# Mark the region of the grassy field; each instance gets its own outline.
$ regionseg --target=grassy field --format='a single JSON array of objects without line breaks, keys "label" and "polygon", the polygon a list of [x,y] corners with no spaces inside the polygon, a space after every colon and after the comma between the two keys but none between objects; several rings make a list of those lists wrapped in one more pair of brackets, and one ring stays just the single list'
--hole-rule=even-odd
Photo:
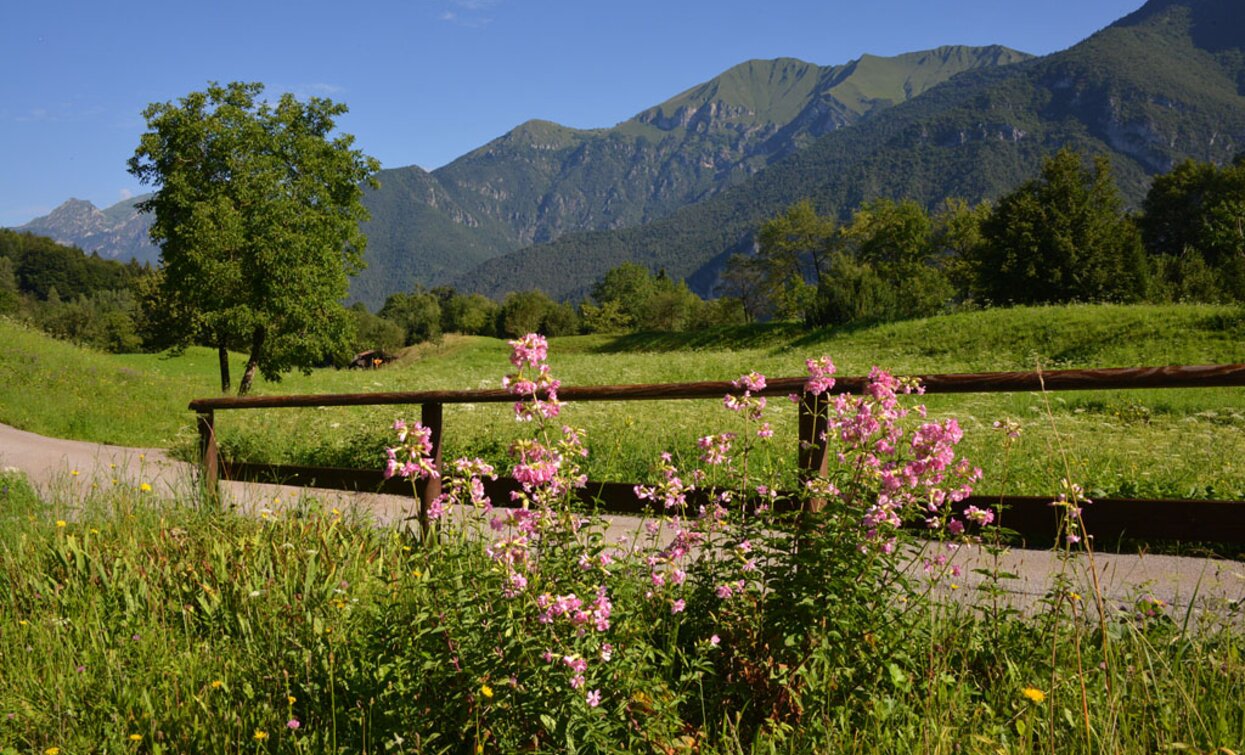
[{"label": "grassy field", "polygon": [[[807,331],[791,325],[764,325],[693,333],[570,337],[551,342],[551,365],[565,385],[578,385],[730,379],[753,369],[774,377],[802,375],[804,357],[830,354],[844,375],[862,374],[875,364],[900,374],[1010,370],[1245,362],[1245,317],[1239,309],[1199,305],[1135,306],[1094,305],[991,310],[871,327]],[[1067,464],[1095,495],[1245,497],[1245,393],[1239,389],[1185,390],[927,397],[932,414],[958,416],[966,429],[964,452],[986,469],[986,492],[1051,493]],[[48,435],[130,445],[168,447],[188,456],[194,442],[188,400],[217,393],[216,358],[208,349],[190,349],[183,355],[107,355],[87,352],[0,319],[0,421]],[[222,445],[229,456],[251,460],[363,466],[378,463],[395,407],[221,412],[219,423]],[[564,420],[586,429],[594,455],[588,472],[596,479],[644,479],[662,449],[688,454],[696,437],[728,428],[730,419],[717,402],[635,402],[568,405]],[[411,349],[399,363],[380,371],[321,370],[258,386],[257,393],[314,393],[498,387],[509,366],[503,340],[452,336],[440,343]],[[476,454],[501,462],[510,439],[520,433],[503,405],[465,405],[446,408],[446,450],[449,455]],[[1026,429],[1020,446],[1005,465],[991,423],[1004,417],[1018,420]],[[770,404],[778,441],[794,444],[795,407],[779,400]]]},{"label": "grassy field", "polygon": [[[254,517],[161,499],[133,484],[79,499],[38,493],[0,457],[0,753],[163,752],[939,752],[1234,752],[1245,744],[1245,643],[1241,601],[1200,599],[1197,609],[1169,606],[1143,590],[1119,604],[1102,599],[1069,544],[1042,595],[1021,613],[1006,606],[1008,574],[986,567],[981,592],[960,589],[952,550],[900,531],[893,551],[864,534],[860,516],[879,498],[867,475],[858,499],[805,519],[798,535],[782,517],[729,507],[717,516],[654,520],[625,543],[609,541],[587,511],[567,516],[568,501],[474,531],[443,523],[425,537],[363,521],[309,500]],[[1245,362],[1245,316],[1224,307],[1091,307],[990,311],[880,327],[809,333],[783,325],[681,335],[566,338],[551,344],[550,364],[570,385],[729,379],[754,369],[775,377],[799,375],[805,357],[829,353],[847,375],[881,364],[901,374],[1015,369]],[[1245,390],[928,397],[932,413],[958,415],[968,430],[960,449],[986,469],[985,490],[1051,492],[1068,464],[1091,492],[1239,496],[1245,489]],[[190,451],[190,398],[215,394],[215,355],[195,348],[180,356],[90,354],[0,319],[0,421],[50,435]],[[246,458],[378,465],[395,408],[222,412],[220,427],[226,451]],[[642,477],[663,447],[693,457],[694,438],[738,422],[715,401],[568,405],[565,420],[588,428],[593,477]],[[258,387],[262,394],[498,387],[509,348],[500,340],[451,337],[374,373],[325,370]],[[448,453],[475,452],[502,460],[508,440],[533,431],[514,422],[505,405],[447,407]],[[777,449],[794,448],[794,406],[773,401]],[[706,545],[676,555],[655,533],[686,527]],[[992,421],[1018,419],[1025,433],[1006,461]],[[752,490],[764,464],[745,465],[737,491]],[[982,529],[987,554],[1002,540]],[[909,568],[917,548],[927,568]]]},{"label": "grassy field", "polygon": [[[1135,602],[1108,606],[1102,622],[1076,565],[1053,581],[1032,615],[997,610],[988,591],[948,604],[933,599],[926,576],[903,588],[855,548],[801,547],[798,570],[783,572],[779,551],[766,552],[766,578],[729,603],[713,592],[732,550],[714,548],[687,564],[687,581],[670,596],[654,596],[644,551],[605,566],[593,528],[577,528],[578,537],[540,550],[528,594],[512,595],[503,568],[485,552],[489,535],[421,540],[313,504],[258,518],[153,499],[132,487],[85,499],[39,498],[20,476],[0,469],[0,753],[262,753],[749,752],[1122,753],[1239,751],[1245,739],[1245,644],[1239,603],[1185,611],[1139,593]],[[608,631],[544,622],[538,595],[603,595],[613,600]],[[587,681],[571,678],[577,658],[585,660]],[[588,571],[577,565],[584,556],[602,562]],[[942,574],[944,589],[955,589],[954,575]],[[667,607],[682,594],[686,611]]]}]

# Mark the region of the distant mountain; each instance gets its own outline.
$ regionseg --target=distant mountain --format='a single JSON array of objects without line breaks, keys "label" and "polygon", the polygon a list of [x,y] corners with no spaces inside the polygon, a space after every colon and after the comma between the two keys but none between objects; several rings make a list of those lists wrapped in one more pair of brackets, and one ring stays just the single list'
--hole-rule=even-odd
[{"label": "distant mountain", "polygon": [[732,187],[644,226],[570,235],[485,262],[457,281],[459,287],[498,296],[507,291],[538,287],[557,297],[580,295],[609,268],[629,260],[685,278],[702,294],[712,290],[723,262],[734,251],[750,250],[758,224],[800,198],[811,197],[822,211],[846,216],[865,199],[879,196],[911,197],[931,206],[951,195],[976,201],[1003,194],[1038,173],[1042,159],[1065,145],[1084,152],[1110,155],[1124,194],[1135,204],[1143,197],[1151,176],[1187,157],[1223,163],[1245,148],[1245,8],[1241,0],[1155,0],[1066,51],[1009,66],[977,67],[871,117],[826,135]]},{"label": "distant mountain", "polygon": [[1023,61],[1031,56],[1002,47],[946,47],[887,58],[866,55],[845,65],[824,67],[789,58],[745,62],[614,127],[581,131],[545,121],[530,121],[432,173],[412,166],[381,172],[381,187],[364,198],[373,218],[366,224],[368,268],[352,283],[352,296],[375,307],[391,292],[453,280],[477,263],[531,244],[552,241],[569,232],[625,228],[650,222],[736,185],[836,129],[862,122],[963,72]]},{"label": "distant mountain", "polygon": [[120,202],[102,211],[88,201],[70,198],[47,215],[37,218],[13,230],[47,237],[63,244],[75,246],[88,253],[97,252],[101,257],[126,262],[132,259],[142,263],[158,264],[159,249],[150,243],[148,236],[150,218],[137,212],[135,204],[145,199],[146,195]]}]

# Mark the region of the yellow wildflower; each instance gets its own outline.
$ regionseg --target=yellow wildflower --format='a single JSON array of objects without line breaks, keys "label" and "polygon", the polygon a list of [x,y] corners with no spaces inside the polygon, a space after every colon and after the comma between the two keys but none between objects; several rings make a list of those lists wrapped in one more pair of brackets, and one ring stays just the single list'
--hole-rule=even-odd
[{"label": "yellow wildflower", "polygon": [[142,492],[152,492],[152,486],[148,483],[145,482],[140,484],[139,489]]},{"label": "yellow wildflower", "polygon": [[79,470],[75,469],[71,471],[71,476],[76,477],[80,475]]},{"label": "yellow wildflower", "polygon": [[67,522],[64,520],[57,520],[55,524],[59,528],[63,528],[67,526]]},{"label": "yellow wildflower", "polygon": [[254,733],[253,738],[255,741],[260,742],[267,740],[270,737],[266,731],[256,729]]},{"label": "yellow wildflower", "polygon": [[296,698],[293,696],[287,696],[288,704],[292,705],[296,702]]},{"label": "yellow wildflower", "polygon": [[1034,704],[1040,704],[1045,701],[1046,695],[1042,690],[1034,687],[1027,687],[1022,690],[1022,696],[1024,697]]},{"label": "yellow wildflower", "polygon": [[211,682],[210,686],[214,689],[220,689],[223,685],[223,681],[218,679]]},{"label": "yellow wildflower", "polygon": [[128,737],[131,742],[136,742],[134,743],[140,742],[143,738],[141,734],[132,734]]},{"label": "yellow wildflower", "polygon": [[494,694],[492,689],[489,685],[485,684],[480,686],[480,694],[486,698],[492,698]]},{"label": "yellow wildflower", "polygon": [[49,747],[44,750],[44,755],[59,755],[60,751],[60,747]]}]

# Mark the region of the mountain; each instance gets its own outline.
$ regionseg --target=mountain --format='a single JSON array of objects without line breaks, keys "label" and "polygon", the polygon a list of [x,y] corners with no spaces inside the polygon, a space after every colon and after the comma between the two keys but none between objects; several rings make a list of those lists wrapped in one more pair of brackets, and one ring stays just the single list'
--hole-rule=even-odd
[{"label": "mountain", "polygon": [[381,188],[364,197],[373,219],[366,224],[368,268],[352,283],[352,298],[378,306],[390,292],[409,290],[413,285],[449,282],[480,262],[529,245],[552,241],[570,232],[626,228],[651,222],[738,184],[838,128],[857,124],[964,72],[1023,61],[1031,56],[1002,47],[948,47],[890,57],[867,56],[843,65],[824,67],[791,58],[747,61],[610,129],[578,130],[545,121],[531,121],[430,173],[414,166],[381,172]]},{"label": "mountain", "polygon": [[862,201],[876,196],[912,197],[931,207],[949,195],[976,201],[1000,196],[1038,173],[1042,160],[1063,146],[1111,157],[1120,186],[1133,204],[1141,202],[1151,177],[1187,157],[1223,164],[1245,147],[1245,4],[1240,0],[1152,0],[1142,8],[1063,52],[1006,66],[979,66],[849,127],[835,130],[720,193],[640,227],[572,234],[487,261],[457,281],[458,287],[499,296],[507,291],[538,287],[557,297],[579,296],[609,268],[631,260],[685,279],[702,294],[711,292],[722,264],[732,252],[750,250],[757,225],[803,197],[812,198],[820,211],[846,217]]},{"label": "mountain", "polygon": [[150,243],[148,235],[151,219],[138,213],[134,206],[148,195],[122,201],[102,211],[88,201],[71,198],[47,214],[13,230],[48,237],[60,243],[75,246],[88,253],[97,252],[101,257],[126,262],[132,259],[142,263],[158,264],[159,249]]}]

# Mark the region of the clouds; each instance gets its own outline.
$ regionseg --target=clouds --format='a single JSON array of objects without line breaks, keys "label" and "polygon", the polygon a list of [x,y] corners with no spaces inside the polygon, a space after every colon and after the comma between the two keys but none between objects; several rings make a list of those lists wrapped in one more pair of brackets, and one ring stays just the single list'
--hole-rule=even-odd
[{"label": "clouds", "polygon": [[500,4],[500,0],[451,0],[452,6],[441,11],[437,16],[440,21],[468,28],[480,28],[494,21],[490,11]]}]

